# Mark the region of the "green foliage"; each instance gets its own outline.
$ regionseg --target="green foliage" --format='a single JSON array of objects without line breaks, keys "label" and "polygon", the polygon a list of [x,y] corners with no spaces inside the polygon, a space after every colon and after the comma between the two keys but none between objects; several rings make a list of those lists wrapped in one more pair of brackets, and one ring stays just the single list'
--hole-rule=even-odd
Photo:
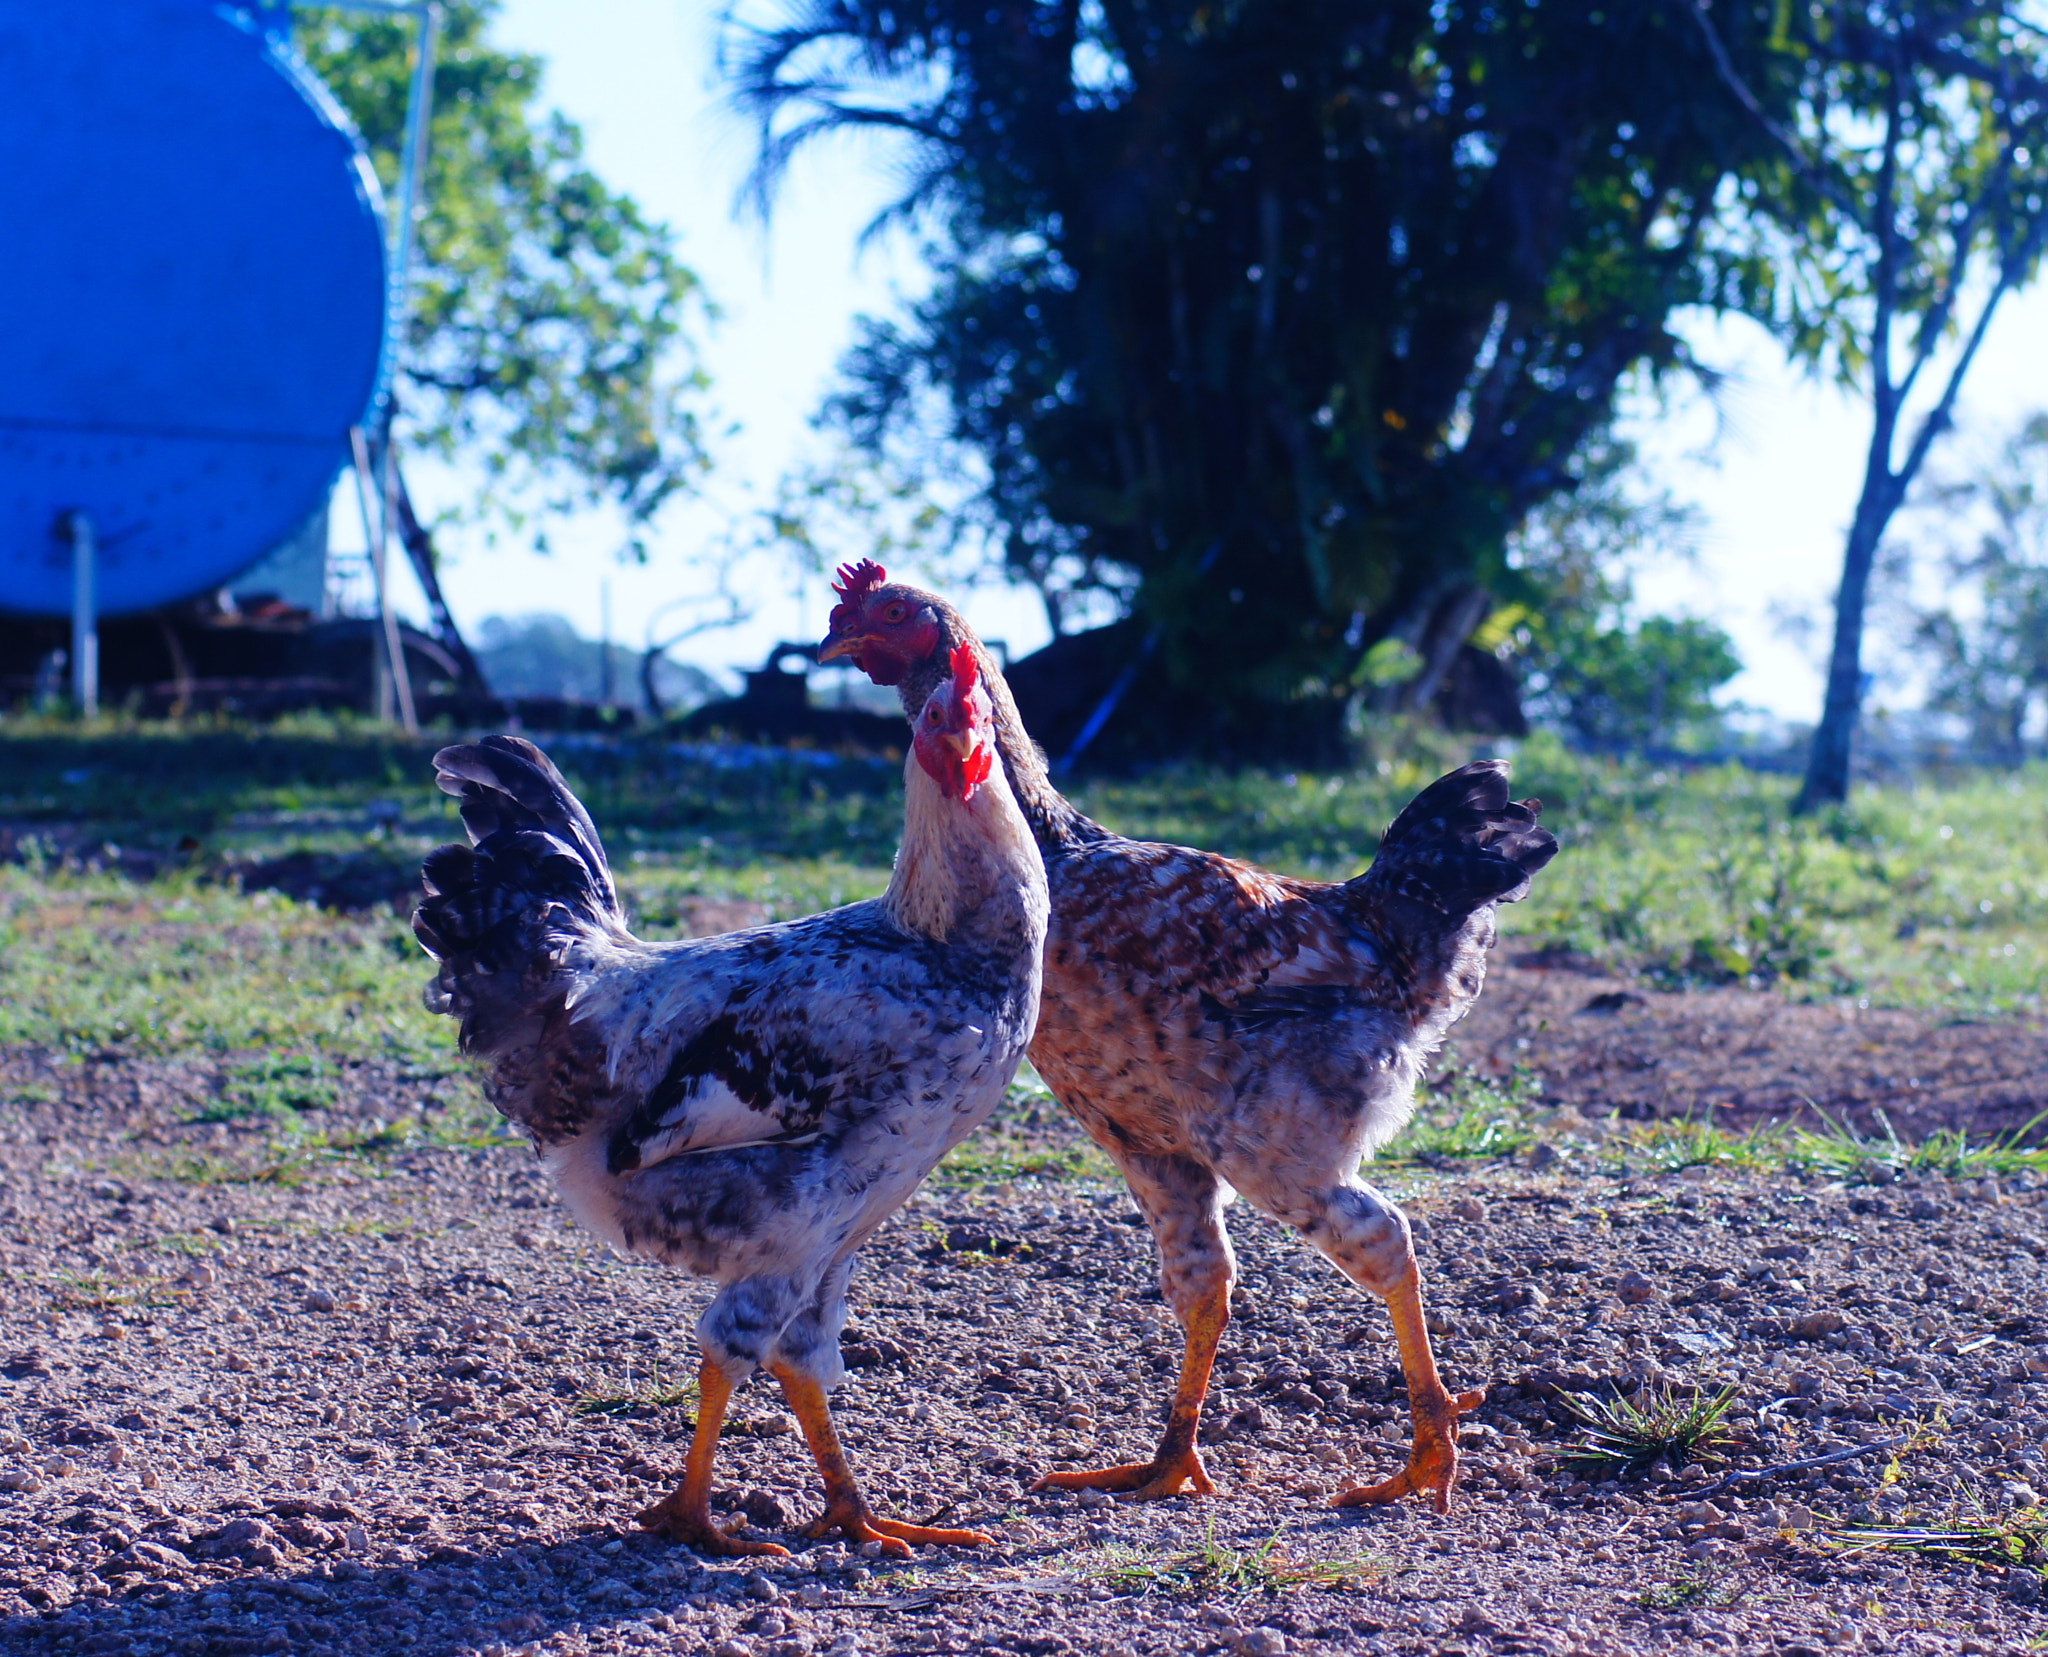
[{"label": "green foliage", "polygon": [[302,1054],[271,1054],[230,1066],[217,1101],[196,1118],[202,1121],[223,1121],[254,1116],[284,1117],[290,1113],[327,1109],[335,1103],[339,1095],[334,1064],[322,1056]]},{"label": "green foliage", "polygon": [[[1932,538],[1945,601],[1911,616],[1910,649],[1929,672],[1927,706],[1933,711],[1954,716],[1966,726],[1972,748],[2018,760],[2028,752],[2031,717],[2048,706],[2048,486],[2041,481],[2048,466],[2048,413],[2037,413],[2022,423],[1991,464],[1972,476],[1936,486],[1916,519],[1915,530]],[[1977,532],[1973,545],[1961,538],[1973,527]]]},{"label": "green foliage", "polygon": [[1580,1441],[1564,1453],[1567,1464],[1588,1479],[1603,1479],[1644,1471],[1660,1459],[1676,1469],[1688,1462],[1717,1460],[1730,1438],[1727,1419],[1736,1396],[1732,1385],[1710,1396],[1697,1388],[1682,1392],[1668,1385],[1644,1389],[1638,1396],[1583,1397],[1564,1394],[1563,1405],[1580,1425]]},{"label": "green foliage", "polygon": [[[329,1063],[384,1058],[403,1063],[445,1064],[452,1042],[420,1005],[416,950],[399,919],[344,920],[265,891],[249,895],[187,878],[142,887],[112,875],[47,873],[0,865],[0,1043],[27,1043],[81,1056],[109,1049],[156,1056],[181,1051],[318,1050]],[[247,1078],[233,1111],[269,1109],[309,1095],[312,1078]]]},{"label": "green foliage", "polygon": [[2038,1504],[2005,1511],[1980,1498],[1968,1499],[1942,1523],[1925,1526],[1876,1526],[1839,1529],[1829,1533],[1829,1540],[1848,1552],[1878,1551],[1910,1553],[1945,1562],[2008,1570],[2032,1570],[2048,1587],[2048,1507]]},{"label": "green foliage", "polygon": [[[445,0],[401,389],[401,439],[435,453],[477,460],[505,488],[539,487],[549,512],[596,500],[612,500],[639,524],[702,470],[705,460],[694,401],[706,382],[693,363],[687,325],[703,302],[696,276],[676,258],[670,232],[590,172],[577,126],[540,108],[542,60],[497,48],[488,37],[498,0]],[[413,22],[338,8],[305,7],[294,13],[294,41],[358,126],[388,196],[396,190],[416,36]],[[493,487],[488,506],[510,516],[504,488]]]},{"label": "green foliage", "polygon": [[1725,224],[1727,234],[1753,238],[1759,254],[1776,262],[1781,279],[1756,294],[1770,302],[1759,316],[1774,325],[1795,353],[1861,391],[1875,368],[1893,388],[1892,327],[1907,329],[1908,369],[1961,323],[1967,290],[1988,282],[2010,289],[2032,276],[2048,222],[2048,42],[2024,5],[1951,0],[1906,9],[1839,2],[1777,8],[1771,50],[1796,102],[1798,122],[1786,124],[1770,164],[1750,169],[1744,181],[1753,213]]},{"label": "green foliage", "polygon": [[[1227,726],[1279,706],[1342,701],[1385,638],[1436,661],[1469,631],[1472,594],[1504,582],[1506,533],[1531,506],[1568,482],[1572,451],[1606,420],[1616,382],[1634,364],[1680,360],[1664,319],[1678,305],[1762,301],[1769,260],[1708,233],[1733,170],[1772,154],[1772,141],[1703,65],[1690,7],[1357,5],[1319,0],[1252,6],[963,0],[795,0],[735,49],[738,95],[761,117],[763,199],[791,153],[826,130],[887,131],[907,143],[913,184],[899,212],[928,229],[935,289],[899,321],[869,326],[829,422],[875,454],[919,431],[935,472],[962,448],[986,471],[980,514],[1014,570],[1050,593],[1126,594],[1163,642],[1136,698],[1195,700]],[[1789,69],[1767,50],[1768,8],[1717,5],[1739,63],[1772,107]],[[1427,672],[1388,687],[1418,697]]]},{"label": "green foliage", "polygon": [[1274,1595],[1303,1588],[1334,1589],[1363,1585],[1386,1577],[1395,1569],[1391,1562],[1373,1555],[1314,1560],[1299,1559],[1282,1549],[1279,1532],[1248,1552],[1216,1540],[1214,1518],[1205,1521],[1202,1545],[1182,1554],[1156,1557],[1123,1547],[1112,1547],[1108,1564],[1098,1574],[1113,1586],[1129,1593],[1161,1593],[1195,1600],[1215,1596]]},{"label": "green foliage", "polygon": [[1503,1083],[1455,1069],[1425,1085],[1418,1100],[1415,1118],[1374,1160],[1382,1164],[1410,1161],[1430,1165],[1447,1160],[1480,1160],[1518,1155],[1535,1145],[1540,1134],[1534,1115],[1539,1088],[1535,1077],[1519,1071]]},{"label": "green foliage", "polygon": [[1699,515],[1660,490],[1645,490],[1633,446],[1602,431],[1588,440],[1572,464],[1573,484],[1539,504],[1510,537],[1514,600],[1488,619],[1472,642],[1508,655],[1522,680],[1524,709],[1532,720],[1568,732],[1578,745],[1610,752],[1711,745],[1722,733],[1712,695],[1741,669],[1730,639],[1717,625],[1693,618],[1641,617],[1634,602],[1633,575],[1643,564],[1690,555]]}]

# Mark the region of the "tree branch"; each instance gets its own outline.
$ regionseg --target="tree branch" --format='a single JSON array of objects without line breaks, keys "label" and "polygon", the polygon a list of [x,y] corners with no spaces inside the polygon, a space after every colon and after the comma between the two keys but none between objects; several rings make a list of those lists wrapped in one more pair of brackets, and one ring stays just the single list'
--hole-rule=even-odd
[{"label": "tree branch", "polygon": [[1805,152],[1795,136],[1772,119],[1738,73],[1710,17],[1710,0],[1695,0],[1692,13],[1705,39],[1720,78],[1740,104],[1784,150],[1800,175],[1861,225],[1860,203]]}]

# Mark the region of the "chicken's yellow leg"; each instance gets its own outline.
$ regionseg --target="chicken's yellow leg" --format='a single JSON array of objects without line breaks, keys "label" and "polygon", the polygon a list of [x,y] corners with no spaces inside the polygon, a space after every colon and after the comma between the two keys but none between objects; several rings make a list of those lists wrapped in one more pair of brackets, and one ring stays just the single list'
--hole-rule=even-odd
[{"label": "chicken's yellow leg", "polygon": [[1153,1460],[1147,1463],[1092,1470],[1048,1473],[1036,1481],[1031,1489],[1102,1489],[1131,1494],[1136,1499],[1155,1499],[1181,1494],[1184,1485],[1191,1485],[1195,1494],[1212,1495],[1215,1487],[1204,1469],[1196,1444],[1201,1412],[1222,1333],[1228,1324],[1228,1280],[1192,1309],[1187,1321],[1184,1359],[1166,1429]]},{"label": "chicken's yellow leg", "polygon": [[1484,1389],[1452,1396],[1444,1387],[1435,1362],[1424,1317],[1419,1268],[1411,1257],[1403,1278],[1385,1296],[1397,1338],[1411,1404],[1413,1439],[1409,1464],[1403,1471],[1375,1485],[1356,1487],[1337,1496],[1333,1505],[1342,1507],[1383,1504],[1434,1490],[1437,1511],[1448,1513],[1458,1471],[1457,1417],[1484,1402]]},{"label": "chicken's yellow leg", "polygon": [[854,1543],[878,1542],[884,1552],[899,1557],[909,1557],[909,1543],[961,1546],[992,1546],[995,1539],[981,1532],[923,1527],[878,1517],[867,1506],[839,1441],[824,1391],[816,1379],[786,1366],[772,1367],[819,1467],[828,1503],[824,1515],[805,1529],[805,1534],[815,1538],[837,1531]]},{"label": "chicken's yellow leg", "polygon": [[740,1540],[712,1522],[708,1502],[717,1443],[734,1388],[722,1369],[707,1359],[700,1368],[700,1396],[695,1429],[682,1484],[670,1496],[638,1516],[639,1523],[651,1531],[688,1545],[703,1555],[730,1557],[766,1555],[786,1556],[788,1550],[775,1544]]}]

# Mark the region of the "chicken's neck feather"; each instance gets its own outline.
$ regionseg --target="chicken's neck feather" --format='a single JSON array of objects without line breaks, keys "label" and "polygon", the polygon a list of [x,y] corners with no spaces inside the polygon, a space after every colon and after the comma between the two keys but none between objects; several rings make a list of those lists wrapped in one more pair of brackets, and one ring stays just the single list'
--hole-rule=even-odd
[{"label": "chicken's neck feather", "polygon": [[900,926],[946,943],[962,930],[1004,933],[1029,924],[1034,901],[1042,926],[1045,901],[1038,848],[1001,769],[995,770],[967,802],[949,799],[911,753],[905,762],[906,800],[904,835],[883,905]]}]

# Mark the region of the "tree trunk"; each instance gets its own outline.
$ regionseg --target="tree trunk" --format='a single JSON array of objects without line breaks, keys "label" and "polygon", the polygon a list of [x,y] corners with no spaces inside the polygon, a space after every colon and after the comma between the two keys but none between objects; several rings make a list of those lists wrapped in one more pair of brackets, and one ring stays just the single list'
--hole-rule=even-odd
[{"label": "tree trunk", "polygon": [[1869,479],[1848,539],[1836,609],[1836,621],[1822,717],[1812,740],[1808,768],[1793,811],[1804,815],[1824,805],[1847,801],[1853,745],[1864,691],[1861,651],[1870,579],[1879,542],[1891,515],[1880,495],[1883,485]]}]

